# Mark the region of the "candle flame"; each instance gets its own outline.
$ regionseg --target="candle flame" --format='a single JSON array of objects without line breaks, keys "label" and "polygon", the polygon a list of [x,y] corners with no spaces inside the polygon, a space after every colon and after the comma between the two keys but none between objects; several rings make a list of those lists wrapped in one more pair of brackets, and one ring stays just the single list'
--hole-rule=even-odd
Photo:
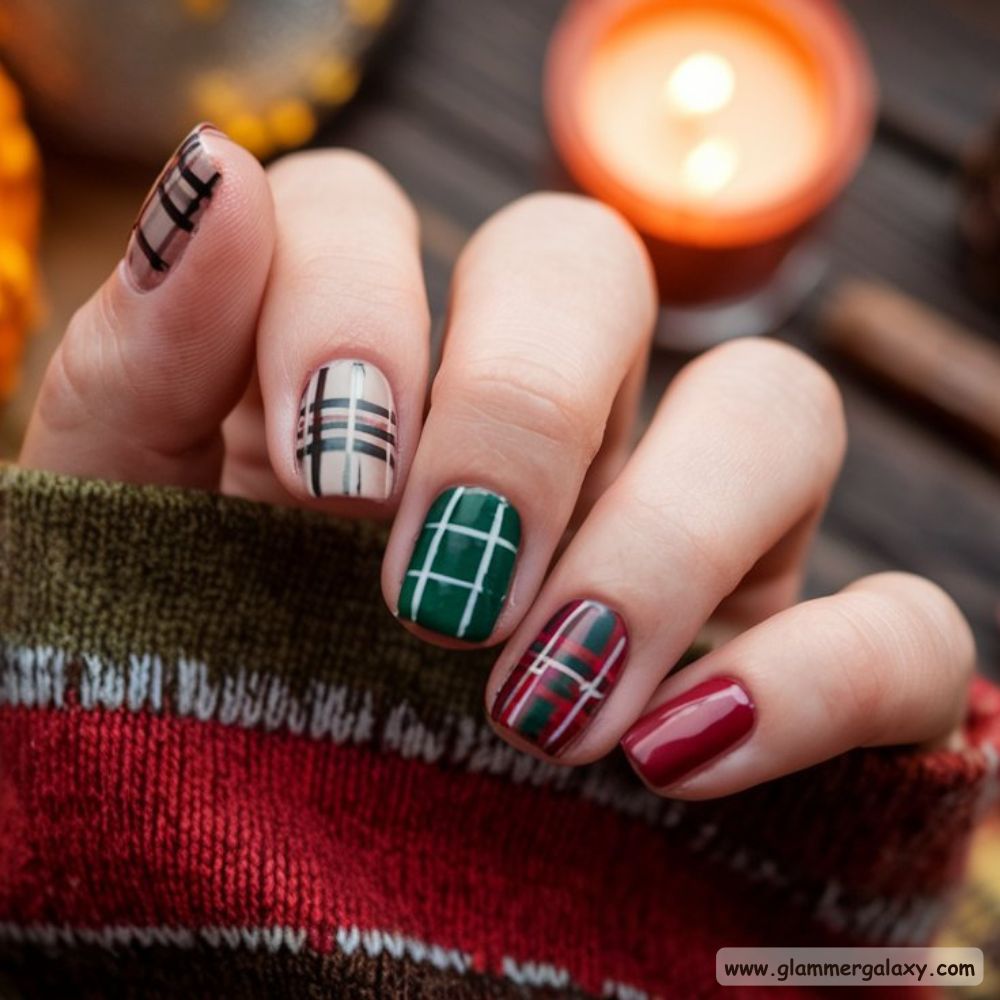
[{"label": "candle flame", "polygon": [[709,51],[700,51],[692,54],[679,63],[667,80],[664,89],[664,99],[676,114],[686,117],[697,117],[709,115],[719,111],[731,102],[735,88],[735,73],[729,61],[719,54]]},{"label": "candle flame", "polygon": [[718,136],[700,141],[684,158],[681,171],[684,186],[692,195],[703,198],[708,198],[720,192],[731,182],[736,173],[739,162],[739,151],[732,141]]}]

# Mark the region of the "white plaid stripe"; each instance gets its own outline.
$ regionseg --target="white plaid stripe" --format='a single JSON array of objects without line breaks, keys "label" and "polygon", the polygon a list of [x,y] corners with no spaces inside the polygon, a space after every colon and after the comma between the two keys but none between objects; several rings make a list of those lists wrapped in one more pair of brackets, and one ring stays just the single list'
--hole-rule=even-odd
[{"label": "white plaid stripe", "polygon": [[425,577],[429,580],[460,587],[465,589],[482,591],[473,582],[433,571],[413,570],[407,571],[407,576]]},{"label": "white plaid stripe", "polygon": [[585,693],[587,698],[592,698],[600,701],[604,696],[597,688],[600,677],[586,682],[576,670],[556,659],[540,654],[536,654],[527,672],[528,676],[540,675],[550,668],[577,682],[580,693]]},{"label": "white plaid stripe", "polygon": [[[343,473],[343,493],[348,496],[352,491],[352,477],[351,473],[354,465],[354,458],[353,449],[356,431],[357,407],[357,401],[362,396],[365,378],[365,366],[357,362],[353,362],[351,368],[350,389]],[[356,492],[360,493],[360,481]]]},{"label": "white plaid stripe", "polygon": [[391,494],[395,476],[395,418],[391,389],[384,375],[374,365],[358,360],[337,360],[316,369],[306,389],[300,406],[297,442],[300,476],[312,496],[360,496],[381,500]]},{"label": "white plaid stripe", "polygon": [[[446,526],[449,533],[460,534],[482,540],[487,541],[491,538],[491,534],[488,532],[462,525],[454,524],[450,524]],[[517,546],[502,538],[495,538],[496,545],[516,554],[518,550]],[[436,528],[440,526],[441,522],[433,522],[425,525],[425,528]]]},{"label": "white plaid stripe", "polygon": [[517,696],[522,683],[527,685],[520,699],[504,723],[509,726],[514,726],[518,716],[533,693],[538,684],[543,671],[534,669],[541,658],[550,658],[551,651],[560,642],[567,631],[588,610],[596,605],[590,601],[584,601],[564,620],[549,639],[527,672],[519,679],[518,684],[508,696],[507,703],[511,703]]},{"label": "white plaid stripe", "polygon": [[415,575],[417,579],[411,602],[410,617],[415,620],[418,618],[420,604],[425,590],[427,581],[431,574],[431,569],[444,536],[450,525],[450,519],[455,509],[466,491],[466,487],[458,487],[454,491],[447,504],[441,519],[437,524],[434,535],[429,546],[421,569],[417,571],[410,571],[409,575]]},{"label": "white plaid stripe", "polygon": [[627,642],[626,637],[622,636],[595,679],[580,686],[580,696],[573,707],[547,741],[546,746],[554,744],[568,727],[589,699],[598,699],[604,697],[597,691],[600,685],[618,659]]},{"label": "white plaid stripe", "polygon": [[499,499],[497,505],[493,522],[478,568],[474,586],[469,595],[457,633],[458,638],[463,638],[471,620],[482,589],[483,582],[489,569],[502,527],[508,505],[505,500]]}]

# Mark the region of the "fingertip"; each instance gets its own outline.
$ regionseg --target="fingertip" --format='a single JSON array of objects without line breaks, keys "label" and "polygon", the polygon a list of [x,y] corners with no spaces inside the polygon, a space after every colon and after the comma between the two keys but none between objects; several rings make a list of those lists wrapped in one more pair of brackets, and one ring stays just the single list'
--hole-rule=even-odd
[{"label": "fingertip", "polygon": [[[127,245],[122,272],[130,289],[142,295],[197,282],[207,292],[211,281],[240,272],[250,287],[267,271],[273,243],[273,205],[263,169],[254,157],[213,125],[204,122],[193,129],[168,160],[140,208]],[[195,298],[205,299],[204,291]]]},{"label": "fingertip", "polygon": [[141,207],[121,262],[99,291],[77,312],[49,369],[22,452],[22,461],[58,471],[116,479],[212,487],[217,485],[221,455],[220,423],[242,395],[252,370],[256,322],[270,266],[274,237],[273,206],[262,168],[252,156],[211,125],[200,125],[182,142],[159,175]]}]

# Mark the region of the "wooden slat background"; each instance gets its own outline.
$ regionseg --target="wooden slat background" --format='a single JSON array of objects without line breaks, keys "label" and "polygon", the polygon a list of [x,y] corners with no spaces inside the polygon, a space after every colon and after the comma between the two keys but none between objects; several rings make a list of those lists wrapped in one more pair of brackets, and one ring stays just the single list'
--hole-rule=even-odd
[{"label": "wooden slat background", "polygon": [[[563,5],[557,0],[416,0],[378,57],[357,101],[324,131],[321,142],[357,147],[383,162],[410,192],[422,216],[428,290],[437,316],[443,311],[451,266],[465,238],[492,212],[523,192],[564,183],[547,140],[540,104],[540,78],[548,35]],[[845,0],[871,47],[884,98],[880,124],[872,151],[830,223],[827,239],[832,263],[827,285],[846,275],[876,276],[920,297],[992,338],[1000,341],[1000,318],[977,305],[964,291],[956,268],[956,169],[963,150],[1000,107],[1000,2],[986,0]],[[812,308],[779,333],[829,364],[843,388],[851,434],[849,456],[812,558],[807,590],[815,594],[837,589],[858,575],[893,567],[922,573],[938,581],[956,597],[975,627],[984,671],[1000,678],[1000,477],[996,468],[943,427],[817,349]],[[32,344],[24,390],[6,416],[2,441],[5,452],[13,453],[43,366],[71,310],[113,265],[148,177],[126,168],[110,170],[52,157],[49,166],[49,213],[44,255],[50,303],[47,327]],[[654,360],[647,399],[647,414],[682,359],[660,352]]]}]

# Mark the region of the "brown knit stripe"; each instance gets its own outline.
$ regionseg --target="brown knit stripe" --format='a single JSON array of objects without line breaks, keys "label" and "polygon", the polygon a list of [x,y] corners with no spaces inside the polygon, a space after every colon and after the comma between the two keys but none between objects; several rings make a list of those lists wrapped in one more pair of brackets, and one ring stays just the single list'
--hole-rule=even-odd
[{"label": "brown knit stripe", "polygon": [[377,699],[387,695],[420,704],[425,717],[445,712],[479,713],[483,681],[495,654],[488,650],[459,654],[422,643],[392,622],[378,583],[385,533],[367,523],[338,521],[310,512],[276,508],[202,492],[81,480],[8,467],[0,470],[0,521],[5,541],[5,581],[18,581],[3,614],[4,639],[25,646],[56,646],[73,655],[87,653],[112,663],[126,663],[133,654],[155,652],[168,664],[188,657],[205,664],[212,678],[223,679],[242,671],[280,678],[290,692],[301,696],[312,680],[363,687]]},{"label": "brown knit stripe", "polygon": [[572,986],[556,989],[541,987],[527,988],[511,980],[475,972],[446,970],[406,957],[382,955],[300,952],[261,953],[238,949],[221,951],[202,943],[181,951],[168,945],[120,946],[112,950],[95,945],[82,945],[69,949],[30,945],[7,949],[0,943],[0,964],[17,993],[6,992],[0,978],[0,996],[45,1000],[55,997],[106,998],[110,996],[148,999],[186,997],[349,997],[361,1000],[386,1000],[397,997],[434,997],[443,1000],[506,1000],[510,998],[582,998],[589,995]]}]

